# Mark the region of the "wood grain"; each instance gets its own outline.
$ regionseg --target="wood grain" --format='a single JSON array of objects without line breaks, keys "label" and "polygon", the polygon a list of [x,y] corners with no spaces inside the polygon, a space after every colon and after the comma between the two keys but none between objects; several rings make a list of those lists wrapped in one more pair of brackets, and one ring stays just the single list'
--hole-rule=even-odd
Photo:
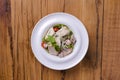
[{"label": "wood grain", "polygon": [[2,1],[0,0],[0,80],[11,80],[13,79],[12,75],[13,77],[13,68],[12,64],[13,66],[12,60],[13,62],[12,57],[12,52],[13,54],[12,49],[12,42],[11,44],[12,39],[11,36],[12,38],[11,32],[12,28],[11,30],[11,22],[10,24],[11,20],[10,21],[11,17],[10,14],[11,16],[10,7],[10,2],[8,0],[4,1]]},{"label": "wood grain", "polygon": [[[41,77],[41,64],[37,63],[39,62],[37,61],[32,53],[30,45],[30,38],[32,30],[34,26],[37,21],[37,20],[41,18],[41,14],[40,13],[41,9],[40,2],[41,1],[34,0],[34,3],[37,4],[33,6],[33,1],[31,0],[32,1],[24,0],[11,0],[11,8],[12,6],[11,14],[12,12],[11,18],[13,34],[13,60],[14,58],[13,62],[14,66],[13,73],[14,71],[13,75],[13,79],[16,80],[39,80]],[[40,11],[39,11],[35,12],[34,9],[36,9],[40,10]]]},{"label": "wood grain", "polygon": [[106,0],[104,3],[105,7],[104,5],[104,24],[103,39],[103,51],[102,66],[102,72],[103,80],[119,80],[120,78],[120,1],[118,0],[113,1],[111,0]]},{"label": "wood grain", "polygon": [[70,13],[78,17],[85,25],[87,29],[89,34],[90,42],[89,49],[87,54],[83,61],[75,67],[71,69],[66,71],[65,80],[79,80],[77,79],[86,80],[100,80],[101,72],[101,46],[102,40],[101,36],[102,32],[102,17],[103,1],[101,0],[97,1],[93,0],[87,1],[89,0],[74,0],[76,1],[70,0],[66,0],[65,12],[66,12]]},{"label": "wood grain", "polygon": [[[120,68],[119,70],[120,65],[119,60],[120,62],[120,4],[119,6],[120,2],[119,0],[0,0],[0,80],[119,80],[120,76]],[[90,43],[88,51],[86,56],[85,57],[78,65],[71,69],[62,71],[57,71],[49,69],[40,64],[36,59],[33,54],[30,45],[30,39],[32,30],[39,19],[40,19],[48,14],[52,13],[55,12],[65,12],[71,14],[75,16],[83,22],[89,34]]]}]

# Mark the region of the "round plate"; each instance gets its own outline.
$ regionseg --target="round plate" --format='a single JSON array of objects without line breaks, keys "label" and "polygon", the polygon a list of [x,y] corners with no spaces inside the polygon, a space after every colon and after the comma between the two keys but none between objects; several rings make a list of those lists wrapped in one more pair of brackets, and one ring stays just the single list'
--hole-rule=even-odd
[{"label": "round plate", "polygon": [[[38,22],[35,26],[32,33],[31,38],[31,44],[32,50],[35,56],[40,63],[47,67],[51,69],[58,70],[63,70],[71,68],[79,63],[84,57],[87,51],[89,42],[88,35],[87,31],[86,31],[85,27],[80,20],[73,16],[69,14],[60,12],[58,13],[53,13],[46,16],[40,20]],[[64,58],[59,58],[59,57],[48,54],[41,46],[42,38],[46,33],[49,28],[54,25],[56,24],[64,24],[68,26],[73,32],[75,37],[76,37],[76,43],[75,45],[72,53]]]}]

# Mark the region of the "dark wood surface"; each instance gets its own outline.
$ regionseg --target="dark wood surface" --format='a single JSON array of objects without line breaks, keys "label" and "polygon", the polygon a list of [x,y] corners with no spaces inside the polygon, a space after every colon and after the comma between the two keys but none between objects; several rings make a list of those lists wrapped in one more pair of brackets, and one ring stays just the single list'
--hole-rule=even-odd
[{"label": "dark wood surface", "polygon": [[[120,0],[0,0],[0,80],[120,80]],[[81,20],[84,24],[86,27],[89,34],[90,42],[89,48],[87,54],[83,60],[76,66],[75,67],[68,70],[61,71],[57,71],[46,68],[37,61],[32,52],[30,44],[30,39],[32,30],[37,21],[46,15],[55,12],[64,12],[69,13],[75,16]]]}]

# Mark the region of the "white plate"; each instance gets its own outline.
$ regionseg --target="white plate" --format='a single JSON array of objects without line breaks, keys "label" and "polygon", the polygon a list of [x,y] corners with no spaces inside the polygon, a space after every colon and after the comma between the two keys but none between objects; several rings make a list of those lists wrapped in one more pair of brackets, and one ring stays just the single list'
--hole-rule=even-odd
[{"label": "white plate", "polygon": [[[79,20],[75,17],[69,14],[60,12],[58,13],[56,13],[50,14],[46,16],[40,20],[38,22],[35,26],[35,28],[33,30],[31,37],[31,44],[32,50],[35,56],[40,63],[49,68],[56,70],[63,70],[71,68],[78,64],[84,57],[87,51],[89,43],[88,34],[85,28],[85,27],[80,20]],[[73,52],[67,56],[63,58],[59,58],[59,57],[48,54],[41,46],[42,38],[50,27],[53,27],[51,26],[56,24],[64,24],[68,26],[73,32],[76,39],[76,43],[74,47]]]}]

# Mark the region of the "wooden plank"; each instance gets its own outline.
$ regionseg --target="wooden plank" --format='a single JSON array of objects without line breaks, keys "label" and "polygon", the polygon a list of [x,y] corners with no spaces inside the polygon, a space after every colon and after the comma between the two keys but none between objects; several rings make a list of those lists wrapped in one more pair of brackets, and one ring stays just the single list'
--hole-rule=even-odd
[{"label": "wooden plank", "polygon": [[35,1],[31,0],[32,1],[28,0],[11,0],[11,13],[12,13],[11,17],[12,21],[10,22],[12,22],[13,38],[13,59],[14,68],[13,72],[14,72],[13,78],[14,76],[14,80],[40,80],[41,78],[41,65],[36,59],[33,54],[31,50],[30,42],[30,38],[32,30],[37,21],[41,18],[41,0],[33,0]]},{"label": "wooden plank", "polygon": [[120,78],[120,1],[118,0],[105,0],[104,3],[105,7],[104,5],[104,28],[103,35],[104,33],[103,38],[103,51],[102,66],[102,74],[103,78],[101,79],[106,80],[119,80]]},{"label": "wooden plank", "polygon": [[86,56],[82,61],[82,62],[75,67],[69,70],[67,70],[64,77],[65,77],[65,80],[79,80],[77,79],[82,80],[100,80],[101,78],[101,57],[102,41],[102,24],[103,8],[103,0],[88,0],[90,1],[86,0],[65,0],[66,5],[65,6],[65,12],[71,13],[72,14],[78,17],[85,25],[88,31],[90,40],[90,43],[88,52]]},{"label": "wooden plank", "polygon": [[[103,1],[101,0],[96,0],[98,1],[93,0],[89,1],[85,0],[66,0],[62,3],[63,2],[56,1],[50,0],[52,1],[46,0],[41,4],[45,7],[42,7],[42,14],[43,16],[47,14],[52,12],[61,11],[69,13],[74,15],[80,19],[85,25],[89,33],[90,41],[90,45],[88,53],[85,58],[80,64],[73,68],[69,70],[63,71],[61,71],[62,75],[58,70],[57,72],[44,67],[45,69],[43,71],[43,79],[46,80],[61,80],[59,79],[66,80],[76,80],[80,79],[85,80],[91,80],[95,79],[96,80],[100,80],[101,74],[101,58],[102,36],[102,21]],[[47,78],[46,76],[47,73]],[[62,9],[61,7],[62,5]],[[58,76],[59,74],[59,78]]]},{"label": "wooden plank", "polygon": [[[12,15],[11,15],[13,30],[13,38],[14,42],[13,46],[14,56],[14,71],[13,69],[14,75],[14,79],[17,80],[25,79],[26,80],[51,80],[55,79],[57,80],[61,80],[61,76],[62,76],[60,71],[57,71],[51,70],[41,65],[36,59],[33,54],[31,50],[30,44],[30,38],[32,30],[37,21],[42,17],[48,14],[49,13],[57,11],[61,11],[60,5],[57,5],[57,2],[60,2],[62,5],[62,1],[51,1],[49,2],[44,0],[40,1],[36,0],[32,1],[34,0],[29,1],[27,0],[11,0],[11,4],[12,10],[11,9]],[[58,7],[51,6],[54,5]],[[47,78],[46,76],[47,74]],[[49,3],[51,4],[48,4]],[[47,8],[49,9],[46,9]]]},{"label": "wooden plank", "polygon": [[10,20],[11,20],[10,14],[11,16],[10,7],[10,1],[8,0],[0,0],[0,80],[12,80],[13,78],[13,70],[12,72],[13,68],[12,57],[13,52],[12,48],[13,50],[12,45],[12,32]]},{"label": "wooden plank", "polygon": [[[43,17],[48,14],[55,12],[63,12],[64,8],[64,0],[42,0],[42,17]],[[62,80],[63,78],[63,73],[61,71],[57,71],[49,69],[45,67],[43,67],[42,74],[42,80]],[[47,76],[46,77],[46,75],[47,75]]]}]

